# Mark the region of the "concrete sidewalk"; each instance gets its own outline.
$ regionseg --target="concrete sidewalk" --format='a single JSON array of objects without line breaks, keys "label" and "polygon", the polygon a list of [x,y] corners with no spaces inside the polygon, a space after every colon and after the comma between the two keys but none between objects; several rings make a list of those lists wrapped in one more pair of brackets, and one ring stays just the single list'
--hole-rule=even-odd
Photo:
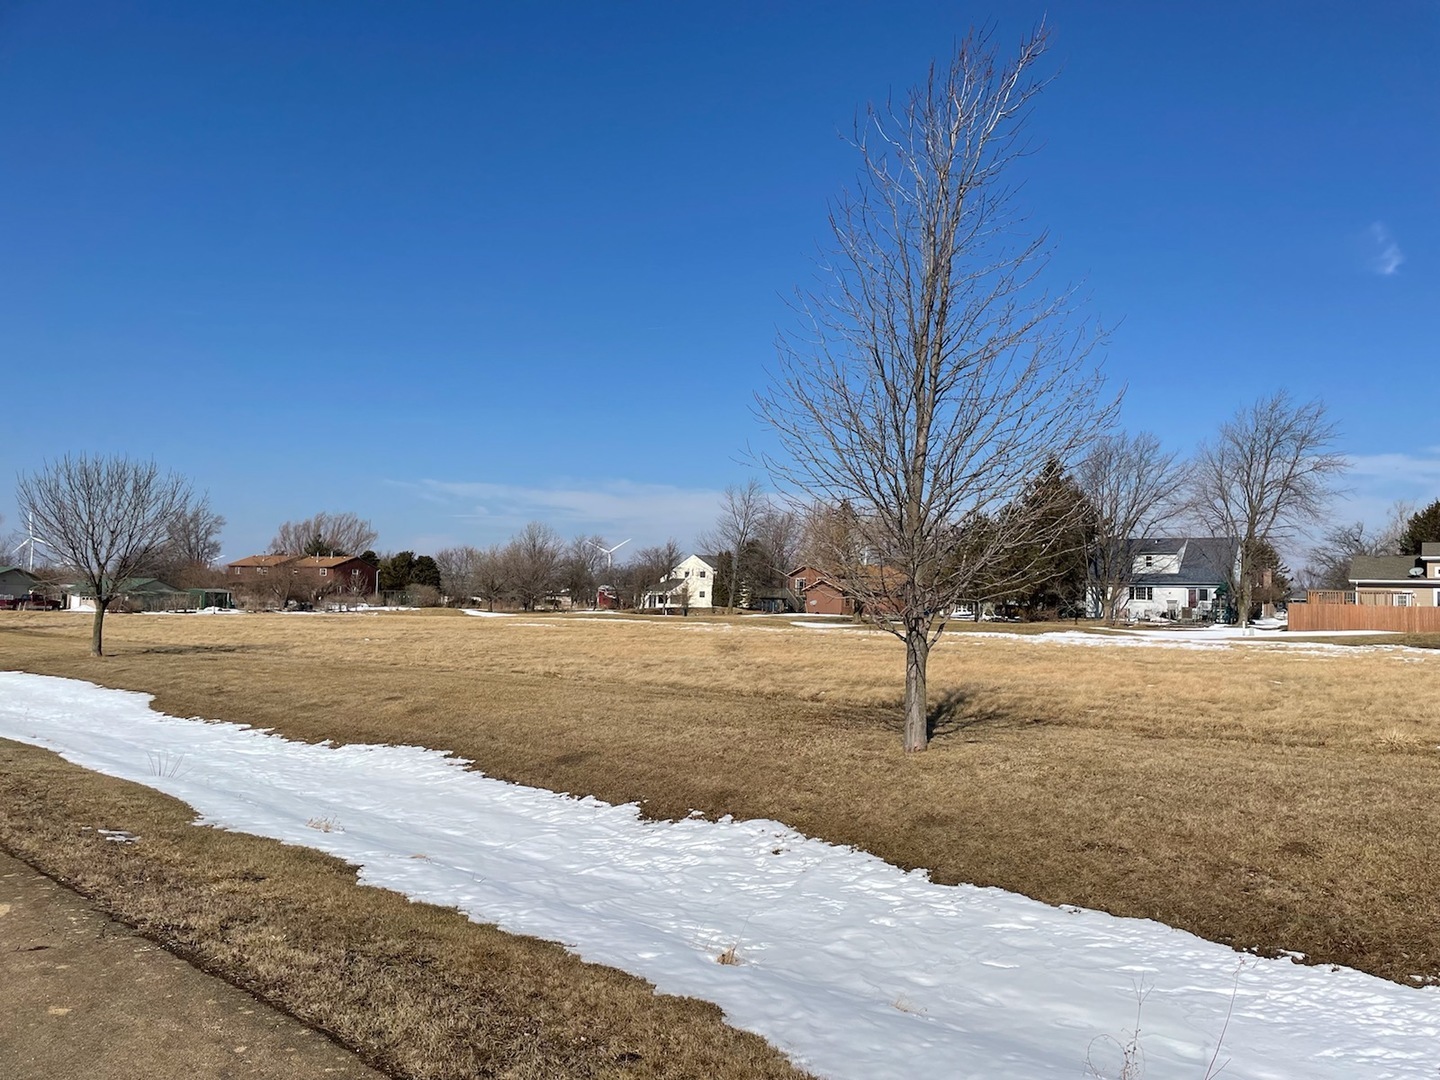
[{"label": "concrete sidewalk", "polygon": [[16,860],[0,852],[0,1075],[7,1080],[211,1080],[329,1078],[336,1080],[384,1080],[384,1075],[371,1069],[329,1039],[218,978],[203,973],[103,914],[97,907]]}]

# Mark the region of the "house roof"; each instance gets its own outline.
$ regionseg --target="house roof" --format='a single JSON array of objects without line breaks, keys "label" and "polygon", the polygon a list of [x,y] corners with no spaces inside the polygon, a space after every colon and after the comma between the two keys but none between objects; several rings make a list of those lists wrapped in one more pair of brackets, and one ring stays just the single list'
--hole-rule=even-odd
[{"label": "house roof", "polygon": [[1412,555],[1404,556],[1355,556],[1352,560],[1348,577],[1351,582],[1410,582],[1417,579],[1420,575],[1411,576],[1410,571],[1422,565],[1420,558]]},{"label": "house roof", "polygon": [[0,565],[0,575],[8,574],[13,572],[18,573],[37,581],[40,579],[22,567],[10,565]]},{"label": "house roof", "polygon": [[271,554],[255,555],[243,558],[227,564],[230,567],[265,567],[283,564],[299,557],[281,553],[279,554]]},{"label": "house roof", "polygon": [[[183,592],[155,577],[137,577],[124,580],[114,587],[115,595],[156,594],[172,594]],[[92,596],[93,591],[88,583],[77,583],[66,587],[78,596]]]},{"label": "house roof", "polygon": [[805,590],[808,590],[822,584],[825,584],[838,589],[830,576],[812,564],[805,564],[793,569],[786,575],[788,579],[792,580],[803,576],[806,580]]},{"label": "house roof", "polygon": [[1184,537],[1180,538],[1150,538],[1132,541],[1132,553],[1137,554],[1180,554],[1181,562],[1178,572],[1151,572],[1134,574],[1131,579],[1134,584],[1149,585],[1188,585],[1211,586],[1225,584],[1229,578],[1229,568],[1233,566],[1238,544],[1236,539],[1224,537]]},{"label": "house roof", "polygon": [[305,556],[294,558],[294,563],[297,568],[333,568],[354,561],[364,562],[357,556]]},{"label": "house roof", "polygon": [[1129,541],[1132,555],[1173,555],[1181,553],[1186,546],[1187,538],[1181,537],[1153,537],[1133,539]]},{"label": "house roof", "polygon": [[1421,558],[1440,558],[1440,542],[1425,542],[1421,544]]}]

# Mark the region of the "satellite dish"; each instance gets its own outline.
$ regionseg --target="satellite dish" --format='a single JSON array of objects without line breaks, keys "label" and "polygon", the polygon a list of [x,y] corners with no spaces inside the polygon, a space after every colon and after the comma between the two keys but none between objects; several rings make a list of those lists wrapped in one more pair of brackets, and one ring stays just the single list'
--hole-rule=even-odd
[{"label": "satellite dish", "polygon": [[1425,572],[1423,567],[1416,566],[1409,569],[1408,571],[1408,575],[1413,578],[1423,577]]}]

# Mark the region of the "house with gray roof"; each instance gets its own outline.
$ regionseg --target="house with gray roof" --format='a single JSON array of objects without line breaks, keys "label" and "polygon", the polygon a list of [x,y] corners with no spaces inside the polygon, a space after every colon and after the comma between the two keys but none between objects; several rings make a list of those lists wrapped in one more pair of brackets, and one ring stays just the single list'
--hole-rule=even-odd
[{"label": "house with gray roof", "polygon": [[[1162,618],[1206,618],[1219,612],[1218,598],[1230,588],[1238,573],[1238,539],[1222,537],[1156,537],[1133,539],[1128,543],[1133,572],[1119,610],[1129,619],[1146,620]],[[1098,608],[1097,599],[1092,597],[1092,605]]]},{"label": "house with gray roof", "polygon": [[[115,589],[111,611],[159,611],[180,610],[189,606],[189,595],[187,591],[176,588],[155,577],[136,577],[123,580]],[[93,611],[97,605],[93,588],[84,582],[65,586],[67,609],[74,611]]]},{"label": "house with gray roof", "polygon": [[1440,607],[1440,543],[1423,543],[1419,555],[1379,556],[1357,556],[1352,560],[1349,576],[1357,604],[1404,607]]},{"label": "house with gray roof", "polygon": [[17,566],[0,566],[0,607],[15,607],[40,586],[40,581],[36,576]]}]

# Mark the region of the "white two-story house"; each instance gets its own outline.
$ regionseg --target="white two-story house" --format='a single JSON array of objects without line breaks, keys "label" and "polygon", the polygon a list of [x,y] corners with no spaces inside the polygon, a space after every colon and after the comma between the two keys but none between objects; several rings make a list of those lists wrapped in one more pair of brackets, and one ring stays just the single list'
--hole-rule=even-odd
[{"label": "white two-story house", "polygon": [[1162,618],[1201,618],[1209,616],[1217,607],[1217,598],[1237,576],[1239,544],[1235,539],[1220,537],[1137,538],[1129,542],[1132,560],[1130,583],[1121,601],[1120,612],[1130,619],[1144,620]]},{"label": "white two-story house", "polygon": [[699,609],[708,610],[714,607],[715,560],[698,555],[691,555],[671,569],[667,578],[645,593],[642,603],[642,610],[667,611]]}]

